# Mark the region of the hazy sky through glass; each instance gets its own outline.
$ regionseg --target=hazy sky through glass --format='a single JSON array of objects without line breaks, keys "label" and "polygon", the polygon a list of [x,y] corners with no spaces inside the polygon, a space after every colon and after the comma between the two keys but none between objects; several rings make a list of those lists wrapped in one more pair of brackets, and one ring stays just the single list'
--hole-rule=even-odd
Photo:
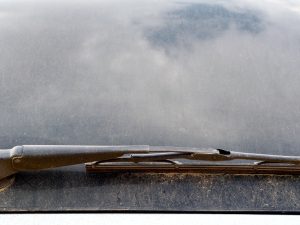
[{"label": "hazy sky through glass", "polygon": [[272,1],[179,1],[92,1],[88,3],[81,1],[46,2],[30,1],[1,1],[0,6],[0,119],[0,144],[2,148],[20,144],[137,144],[215,147],[235,150],[297,154],[300,146],[299,134],[300,130],[300,77],[300,14],[298,2]]}]

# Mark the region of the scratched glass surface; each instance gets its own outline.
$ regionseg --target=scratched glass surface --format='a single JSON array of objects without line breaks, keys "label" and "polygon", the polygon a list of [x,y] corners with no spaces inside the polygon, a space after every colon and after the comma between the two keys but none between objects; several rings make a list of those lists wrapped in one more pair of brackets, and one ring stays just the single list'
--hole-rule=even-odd
[{"label": "scratched glass surface", "polygon": [[139,144],[222,148],[237,151],[299,155],[300,111],[300,4],[295,1],[254,1],[120,1],[25,1],[0,1],[0,148],[7,148],[22,144],[61,144],[116,145]]}]

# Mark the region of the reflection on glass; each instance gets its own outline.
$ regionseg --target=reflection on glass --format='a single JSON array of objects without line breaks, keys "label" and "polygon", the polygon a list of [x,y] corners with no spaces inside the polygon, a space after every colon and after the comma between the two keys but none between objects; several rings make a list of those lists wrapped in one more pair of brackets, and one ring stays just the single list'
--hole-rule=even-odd
[{"label": "reflection on glass", "polygon": [[155,45],[167,48],[167,47],[175,45],[179,43],[182,44],[186,44],[190,41],[190,37],[201,40],[210,39],[220,35],[232,26],[236,26],[237,30],[252,33],[257,33],[263,30],[263,22],[261,16],[258,12],[251,10],[236,11],[228,9],[221,5],[213,4],[182,4],[182,8],[167,12],[163,17],[162,25],[158,27],[150,28],[146,31],[147,38]]}]

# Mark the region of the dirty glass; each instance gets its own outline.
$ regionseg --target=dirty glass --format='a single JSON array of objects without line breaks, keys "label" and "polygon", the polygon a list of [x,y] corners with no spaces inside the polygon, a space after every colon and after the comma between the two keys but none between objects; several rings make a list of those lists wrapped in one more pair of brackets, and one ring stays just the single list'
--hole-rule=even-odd
[{"label": "dirty glass", "polygon": [[[292,155],[299,155],[300,140],[297,136],[300,132],[300,77],[300,4],[295,1],[174,1],[170,0],[158,1],[143,0],[109,1],[36,1],[5,0],[0,2],[0,149],[26,144],[73,145],[143,145],[209,147],[245,152]],[[35,173],[27,172],[18,174],[13,186],[0,194],[0,211],[21,210],[53,211],[60,210],[156,210],[215,211],[221,210],[296,211],[300,209],[299,177],[285,176],[217,176],[190,174],[106,174],[88,175],[82,165]]]}]

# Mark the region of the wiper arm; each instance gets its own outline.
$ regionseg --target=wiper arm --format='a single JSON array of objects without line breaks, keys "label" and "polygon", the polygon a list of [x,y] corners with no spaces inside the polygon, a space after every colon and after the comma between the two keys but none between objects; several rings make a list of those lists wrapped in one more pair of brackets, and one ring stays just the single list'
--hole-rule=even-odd
[{"label": "wiper arm", "polygon": [[[193,162],[198,161],[218,162],[236,160],[252,160],[259,161],[255,166],[256,170],[262,168],[262,164],[269,168],[271,164],[286,164],[292,165],[293,169],[300,164],[300,156],[287,156],[237,152],[218,149],[208,149],[192,148],[174,147],[156,146],[140,145],[118,146],[107,146],[53,145],[25,145],[21,146],[17,146],[11,149],[0,150],[0,180],[5,181],[11,176],[21,171],[27,171],[47,169],[85,163],[89,163],[87,166],[88,171],[108,171],[107,168],[112,166],[118,171],[129,169],[133,166],[140,169],[141,171],[149,165],[145,165],[146,161],[149,164],[158,171],[162,168],[183,168],[188,165],[176,163],[173,159],[185,159]],[[203,164],[193,165],[196,167],[203,167]],[[226,165],[227,169],[235,165]]]}]

